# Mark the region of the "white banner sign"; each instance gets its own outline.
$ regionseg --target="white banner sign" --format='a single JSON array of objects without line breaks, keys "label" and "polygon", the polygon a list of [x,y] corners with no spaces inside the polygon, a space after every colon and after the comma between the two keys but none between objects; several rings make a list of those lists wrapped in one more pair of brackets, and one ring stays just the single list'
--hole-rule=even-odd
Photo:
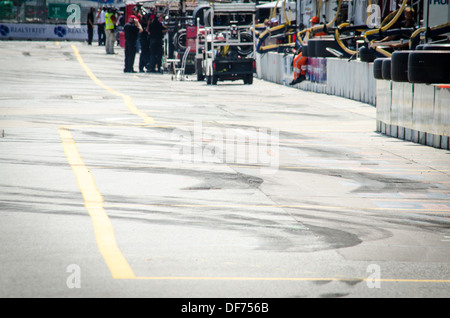
[{"label": "white banner sign", "polygon": [[[73,27],[69,28],[67,25],[33,24],[18,24],[0,23],[0,39],[14,39],[37,40],[69,40],[86,41],[88,37],[87,25],[82,25],[79,27]],[[94,37],[93,41],[97,41],[97,30],[95,26],[93,33]]]}]

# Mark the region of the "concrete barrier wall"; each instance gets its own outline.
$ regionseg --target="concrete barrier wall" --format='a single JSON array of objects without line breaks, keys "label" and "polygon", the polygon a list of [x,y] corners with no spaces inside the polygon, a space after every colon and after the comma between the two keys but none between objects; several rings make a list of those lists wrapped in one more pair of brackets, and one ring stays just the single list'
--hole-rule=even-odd
[{"label": "concrete barrier wall", "polygon": [[329,94],[335,95],[359,101],[373,105],[376,105],[376,81],[373,76],[373,63],[362,62],[358,61],[348,61],[347,59],[329,58],[327,60],[327,85]]},{"label": "concrete barrier wall", "polygon": [[377,130],[386,135],[438,148],[449,149],[450,123],[450,89],[446,88],[440,88],[436,85],[415,84],[382,80],[377,80],[377,101],[376,106]]},{"label": "concrete barrier wall", "polygon": [[[375,106],[376,102],[376,82],[373,76],[373,63],[368,63],[344,59],[334,58],[310,58],[307,75],[308,80],[294,86],[303,90],[339,96],[367,103]],[[257,54],[257,74],[259,78],[269,81],[284,85],[288,85],[293,79],[293,69],[292,67],[293,57],[292,53],[288,55],[272,52],[261,54]],[[319,76],[318,72],[322,73],[325,72],[324,76]],[[322,67],[322,70],[317,69]]]},{"label": "concrete barrier wall", "polygon": [[293,59],[293,55],[287,55],[270,52],[262,54],[257,54],[256,62],[257,66],[256,66],[258,78],[262,79],[279,84],[288,85],[293,79],[293,70],[292,65]]}]

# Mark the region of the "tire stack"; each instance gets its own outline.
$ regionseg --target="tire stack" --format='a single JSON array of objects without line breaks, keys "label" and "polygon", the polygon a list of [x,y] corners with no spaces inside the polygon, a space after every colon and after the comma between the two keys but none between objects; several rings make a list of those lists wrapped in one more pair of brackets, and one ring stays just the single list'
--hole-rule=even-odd
[{"label": "tire stack", "polygon": [[312,38],[308,41],[307,50],[307,56],[312,57],[337,57],[326,48],[329,48],[343,54],[344,53],[334,38],[335,37],[315,37],[317,38]]},{"label": "tire stack", "polygon": [[377,131],[389,136],[407,140],[441,149],[450,149],[450,138],[448,128],[450,112],[447,106],[450,99],[450,89],[447,88],[450,83],[450,44],[426,44],[418,46],[415,50],[394,51],[390,58],[376,58],[373,64],[373,76],[378,80],[377,87]]},{"label": "tire stack", "polygon": [[395,51],[390,58],[377,58],[374,62],[374,78],[379,79],[390,80],[398,82],[404,82],[430,84],[450,84],[450,44],[426,44],[424,45],[419,45],[416,50]]}]

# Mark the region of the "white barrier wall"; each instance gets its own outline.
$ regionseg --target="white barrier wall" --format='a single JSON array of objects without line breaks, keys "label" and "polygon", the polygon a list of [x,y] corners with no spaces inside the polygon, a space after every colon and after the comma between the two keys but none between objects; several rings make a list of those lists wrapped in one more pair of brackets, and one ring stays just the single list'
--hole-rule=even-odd
[{"label": "white barrier wall", "polygon": [[362,62],[358,61],[348,61],[347,59],[329,58],[327,60],[327,85],[329,94],[340,96],[374,105],[376,104],[376,81],[373,76],[373,63]]},{"label": "white barrier wall", "polygon": [[[320,82],[310,81],[305,81],[294,86],[301,89],[320,93],[324,93],[344,97],[373,105],[376,105],[376,82],[373,76],[373,63],[369,63],[344,59],[334,58],[310,58],[310,60],[325,60],[318,63],[309,63],[308,74],[308,78],[317,78],[317,66],[323,68],[319,72],[326,72],[325,80]],[[257,74],[259,78],[280,84],[289,85],[293,78],[293,69],[292,67],[293,57],[292,53],[288,55],[272,52],[261,54],[257,54]]]},{"label": "white barrier wall", "polygon": [[396,82],[384,80],[377,80],[377,130],[386,135],[438,148],[449,149],[450,123],[450,88],[441,88],[437,85],[414,84],[410,83]]},{"label": "white barrier wall", "polygon": [[288,85],[293,79],[293,67],[292,69],[293,56],[292,54],[284,56],[284,54],[269,52],[262,54],[257,54],[256,59],[257,66],[256,66],[258,78],[262,79],[279,84],[283,84]]}]

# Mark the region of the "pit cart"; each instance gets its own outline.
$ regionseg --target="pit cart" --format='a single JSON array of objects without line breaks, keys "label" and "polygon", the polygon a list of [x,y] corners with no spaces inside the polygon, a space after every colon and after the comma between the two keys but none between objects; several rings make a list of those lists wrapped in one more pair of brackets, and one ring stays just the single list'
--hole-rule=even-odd
[{"label": "pit cart", "polygon": [[[218,81],[222,81],[229,80],[233,81],[242,79],[245,84],[253,84],[253,74],[255,70],[255,60],[254,56],[255,48],[255,39],[252,33],[255,23],[256,6],[252,3],[213,3],[209,4],[209,9],[204,11],[205,17],[204,21],[205,26],[202,28],[197,25],[197,79],[201,79],[206,78],[206,84],[216,85]],[[200,62],[201,60],[201,70],[199,66]]]}]

